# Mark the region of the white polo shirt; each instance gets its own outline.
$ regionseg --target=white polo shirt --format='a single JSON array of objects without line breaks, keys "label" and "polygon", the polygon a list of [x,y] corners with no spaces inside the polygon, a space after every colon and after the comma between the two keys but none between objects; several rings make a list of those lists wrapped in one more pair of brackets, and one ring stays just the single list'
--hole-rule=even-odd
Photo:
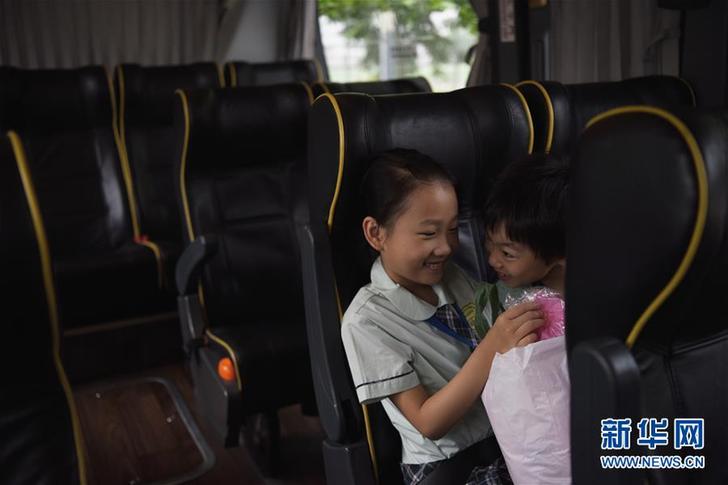
[{"label": "white polo shirt", "polygon": [[371,268],[371,283],[360,289],[345,313],[342,324],[342,338],[359,400],[364,404],[381,401],[388,416],[401,435],[403,448],[402,461],[407,464],[421,464],[445,459],[492,434],[491,427],[481,400],[477,400],[463,418],[442,438],[434,440],[424,437],[401,413],[388,396],[422,385],[430,396],[441,389],[455,376],[472,352],[467,345],[437,329],[425,321],[435,314],[436,308],[447,303],[457,303],[471,324],[475,314],[473,299],[477,284],[452,262],[447,265],[441,283],[433,286],[439,301],[437,307],[425,302],[391,280],[382,267],[381,260],[377,259]]}]

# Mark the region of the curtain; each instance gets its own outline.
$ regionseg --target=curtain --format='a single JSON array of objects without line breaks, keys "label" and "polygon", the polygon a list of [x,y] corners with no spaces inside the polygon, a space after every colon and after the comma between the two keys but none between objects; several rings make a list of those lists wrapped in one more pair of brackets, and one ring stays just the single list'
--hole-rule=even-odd
[{"label": "curtain", "polygon": [[133,62],[152,65],[175,64],[214,60],[219,27],[225,4],[219,0],[0,0],[0,64],[28,68],[67,68],[93,64],[115,65],[124,62]]},{"label": "curtain", "polygon": [[487,84],[492,81],[492,77],[491,62],[489,46],[489,39],[481,25],[487,23],[481,20],[488,17],[488,0],[470,0],[472,7],[481,21],[479,27],[479,33],[477,43],[474,47],[471,56],[472,61],[470,73],[466,85],[469,86]]},{"label": "curtain", "polygon": [[566,83],[576,83],[619,80],[625,78],[655,74],[679,75],[679,52],[680,12],[658,9],[656,0],[606,0],[592,1],[550,0],[551,15],[552,49],[550,54],[552,61],[551,79]]},{"label": "curtain", "polygon": [[244,60],[250,62],[268,62],[298,59],[313,59],[316,54],[316,43],[318,34],[317,23],[317,0],[229,0],[229,7],[223,20],[220,31],[217,54],[218,61],[235,60]]},{"label": "curtain", "polygon": [[317,0],[287,0],[285,7],[280,17],[283,24],[279,30],[281,37],[278,56],[279,60],[298,59],[313,59],[315,54],[315,48],[317,29]]}]

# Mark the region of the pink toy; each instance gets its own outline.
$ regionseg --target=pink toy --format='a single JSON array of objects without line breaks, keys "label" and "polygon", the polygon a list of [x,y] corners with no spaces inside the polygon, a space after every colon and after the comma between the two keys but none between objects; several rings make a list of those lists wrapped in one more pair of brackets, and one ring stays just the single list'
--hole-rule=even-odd
[{"label": "pink toy", "polygon": [[520,298],[515,298],[507,297],[504,306],[508,308],[517,304],[530,301],[538,302],[545,321],[544,325],[537,330],[537,335],[540,341],[564,335],[565,325],[565,321],[564,314],[565,304],[562,298],[555,292],[547,288],[534,288],[527,290]]}]

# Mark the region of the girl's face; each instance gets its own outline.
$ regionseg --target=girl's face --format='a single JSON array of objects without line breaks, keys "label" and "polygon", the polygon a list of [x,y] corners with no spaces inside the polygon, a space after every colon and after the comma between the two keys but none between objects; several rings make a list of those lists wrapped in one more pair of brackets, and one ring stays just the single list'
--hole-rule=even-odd
[{"label": "girl's face", "polygon": [[[423,287],[439,283],[444,273],[444,268],[452,253],[458,247],[458,205],[455,190],[451,184],[444,182],[434,182],[427,184],[423,184],[412,192],[407,199],[404,209],[388,227],[378,226],[370,216],[364,220],[364,229],[370,244],[379,252],[385,270],[391,279],[418,296]],[[372,231],[372,220],[375,226]]]}]

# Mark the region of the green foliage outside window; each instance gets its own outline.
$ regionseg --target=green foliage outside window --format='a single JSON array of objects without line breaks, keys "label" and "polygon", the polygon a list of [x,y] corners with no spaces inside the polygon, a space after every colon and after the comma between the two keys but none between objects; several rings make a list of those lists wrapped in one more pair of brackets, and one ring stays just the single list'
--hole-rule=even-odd
[{"label": "green foliage outside window", "polygon": [[377,14],[386,11],[392,11],[396,20],[396,31],[399,36],[412,39],[426,49],[432,58],[435,66],[442,63],[452,61],[454,51],[459,57],[459,61],[463,60],[464,52],[457,52],[451,39],[440,34],[430,18],[431,13],[456,8],[458,16],[452,27],[462,27],[477,36],[477,18],[468,0],[319,0],[319,15],[328,17],[331,21],[340,22],[344,25],[343,35],[349,38],[368,41],[365,63],[371,66],[378,63],[378,47],[374,41],[379,37],[379,25],[375,20]]}]

